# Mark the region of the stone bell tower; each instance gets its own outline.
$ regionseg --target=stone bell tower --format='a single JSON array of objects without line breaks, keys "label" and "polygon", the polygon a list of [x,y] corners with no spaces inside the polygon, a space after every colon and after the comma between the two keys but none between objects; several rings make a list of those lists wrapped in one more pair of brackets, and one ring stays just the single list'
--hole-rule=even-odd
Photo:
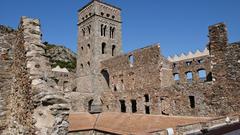
[{"label": "stone bell tower", "polygon": [[101,69],[101,61],[105,60],[118,55],[122,52],[121,26],[121,9],[119,8],[103,2],[99,0],[93,0],[78,11],[78,48],[77,71],[77,91],[81,93],[81,99],[83,103],[82,111],[87,111],[95,113],[97,112],[101,112],[101,103],[100,94],[104,91],[109,90],[109,82],[105,81],[103,75],[103,69]]}]

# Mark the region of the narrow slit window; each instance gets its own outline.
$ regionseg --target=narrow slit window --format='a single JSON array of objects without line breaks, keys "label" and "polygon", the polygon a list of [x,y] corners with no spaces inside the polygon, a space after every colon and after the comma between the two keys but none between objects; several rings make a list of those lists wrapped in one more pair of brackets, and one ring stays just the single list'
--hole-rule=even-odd
[{"label": "narrow slit window", "polygon": [[105,25],[101,24],[101,36],[103,36],[103,26]]},{"label": "narrow slit window", "polygon": [[112,45],[112,56],[116,55],[115,54],[115,50],[116,46],[114,45]]},{"label": "narrow slit window", "polygon": [[111,39],[112,37],[112,27],[110,25],[110,32],[109,30],[110,36]]},{"label": "narrow slit window", "polygon": [[105,54],[106,43],[102,43],[102,54]]},{"label": "narrow slit window", "polygon": [[113,26],[111,34],[111,38],[114,38],[114,34],[115,28]]}]

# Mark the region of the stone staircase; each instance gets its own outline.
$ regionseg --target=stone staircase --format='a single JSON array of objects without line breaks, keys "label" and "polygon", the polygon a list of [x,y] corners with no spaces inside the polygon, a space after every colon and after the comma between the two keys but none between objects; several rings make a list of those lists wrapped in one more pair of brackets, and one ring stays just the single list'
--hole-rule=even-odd
[{"label": "stone staircase", "polygon": [[9,100],[8,98],[11,92],[11,88],[12,74],[11,70],[12,60],[8,60],[6,61],[0,60],[0,135],[7,125],[6,121],[8,112],[8,107]]}]

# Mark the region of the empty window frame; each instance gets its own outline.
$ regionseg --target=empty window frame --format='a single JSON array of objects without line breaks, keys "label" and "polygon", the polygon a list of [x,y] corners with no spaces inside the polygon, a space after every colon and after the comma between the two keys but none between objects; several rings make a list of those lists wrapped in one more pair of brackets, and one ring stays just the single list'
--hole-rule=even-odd
[{"label": "empty window frame", "polygon": [[204,59],[200,59],[196,61],[200,64],[204,63],[205,60]]},{"label": "empty window frame", "polygon": [[150,114],[150,106],[145,106],[145,114]]},{"label": "empty window frame", "polygon": [[101,36],[105,35],[104,34],[104,31],[103,33],[104,29],[104,25],[102,23],[101,26]]},{"label": "empty window frame", "polygon": [[188,81],[192,81],[193,79],[193,73],[190,71],[186,72],[185,74]]},{"label": "empty window frame", "polygon": [[199,69],[198,71],[198,75],[200,80],[206,80],[207,78],[206,70],[204,69]]},{"label": "empty window frame", "polygon": [[212,81],[212,72],[210,72],[207,74],[206,81]]},{"label": "empty window frame", "polygon": [[190,66],[192,63],[192,61],[187,61],[186,64],[188,66]]},{"label": "empty window frame", "polygon": [[125,113],[126,111],[126,109],[125,100],[119,100],[120,104],[120,106],[121,112]]},{"label": "empty window frame", "polygon": [[137,111],[137,101],[133,99],[131,100],[132,108],[132,113],[136,113]]},{"label": "empty window frame", "polygon": [[145,94],[144,97],[145,98],[145,102],[149,102],[150,100],[150,98],[148,94]]},{"label": "empty window frame", "polygon": [[133,66],[134,60],[134,56],[133,55],[129,55],[129,61],[131,68]]},{"label": "empty window frame", "polygon": [[173,74],[174,78],[175,81],[179,81],[180,79],[179,75],[180,74],[177,73]]},{"label": "empty window frame", "polygon": [[193,96],[189,96],[190,107],[193,108],[195,108],[195,97]]},{"label": "empty window frame", "polygon": [[116,45],[115,47],[115,45],[112,45],[112,56],[116,55],[115,54]]}]

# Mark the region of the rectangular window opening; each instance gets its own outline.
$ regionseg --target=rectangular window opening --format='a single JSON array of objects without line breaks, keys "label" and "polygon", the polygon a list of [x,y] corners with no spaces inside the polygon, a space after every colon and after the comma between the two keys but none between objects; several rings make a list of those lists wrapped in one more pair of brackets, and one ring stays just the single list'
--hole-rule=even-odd
[{"label": "rectangular window opening", "polygon": [[125,100],[118,100],[120,101],[121,111],[121,112],[125,113],[126,111],[126,109]]},{"label": "rectangular window opening", "polygon": [[191,108],[195,108],[195,97],[193,96],[189,96],[190,106]]},{"label": "rectangular window opening", "polygon": [[150,107],[149,106],[145,106],[145,114],[150,114]]},{"label": "rectangular window opening", "polygon": [[131,100],[132,108],[132,113],[136,113],[137,111],[137,104],[136,100]]}]

